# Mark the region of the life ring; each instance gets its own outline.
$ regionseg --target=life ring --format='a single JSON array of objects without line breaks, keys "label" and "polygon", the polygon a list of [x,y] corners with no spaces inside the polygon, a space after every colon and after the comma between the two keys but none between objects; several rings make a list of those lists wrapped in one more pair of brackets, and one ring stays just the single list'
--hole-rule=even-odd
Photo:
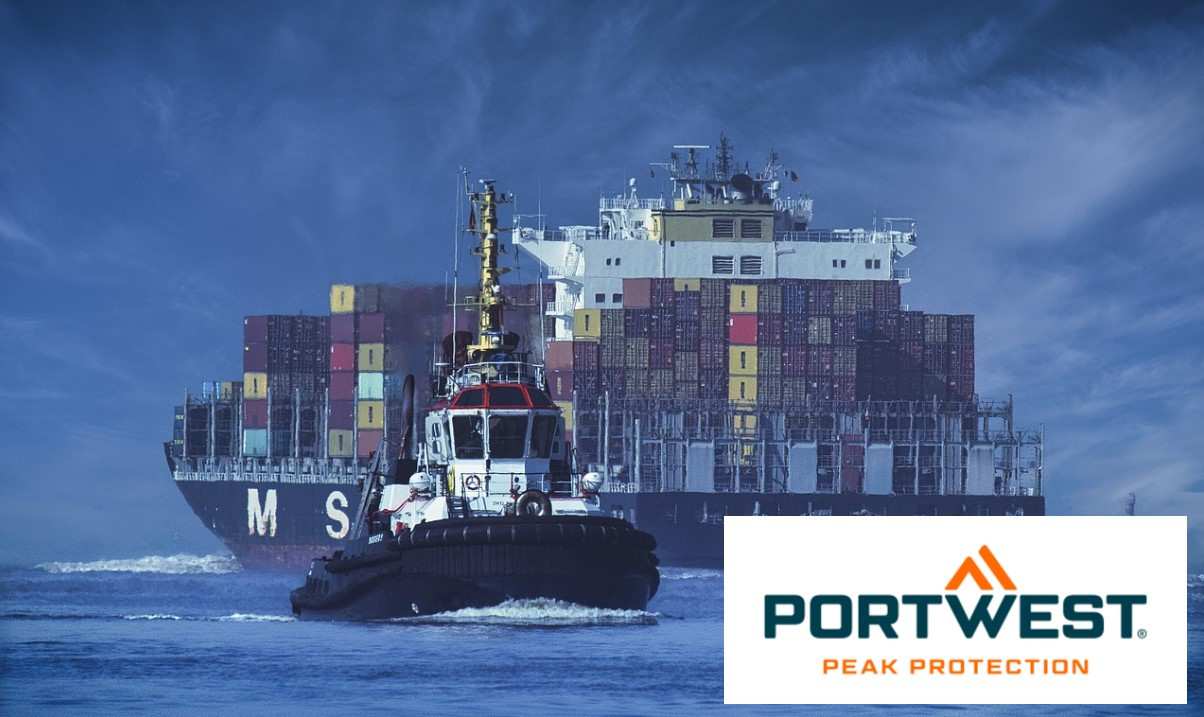
[{"label": "life ring", "polygon": [[552,507],[550,498],[547,494],[537,489],[529,489],[518,498],[515,507],[516,515],[549,516],[552,512]]},{"label": "life ring", "polygon": [[481,486],[481,479],[476,475],[469,475],[464,480],[464,485],[467,490],[478,490]]}]

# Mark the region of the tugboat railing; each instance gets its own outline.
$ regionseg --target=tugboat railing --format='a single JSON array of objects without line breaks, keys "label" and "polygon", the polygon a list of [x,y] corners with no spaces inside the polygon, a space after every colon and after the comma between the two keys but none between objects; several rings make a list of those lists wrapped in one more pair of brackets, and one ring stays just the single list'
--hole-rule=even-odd
[{"label": "tugboat railing", "polygon": [[450,379],[453,391],[474,386],[492,383],[518,383],[540,388],[544,386],[544,366],[520,361],[494,361],[466,364],[457,368],[453,373]]}]

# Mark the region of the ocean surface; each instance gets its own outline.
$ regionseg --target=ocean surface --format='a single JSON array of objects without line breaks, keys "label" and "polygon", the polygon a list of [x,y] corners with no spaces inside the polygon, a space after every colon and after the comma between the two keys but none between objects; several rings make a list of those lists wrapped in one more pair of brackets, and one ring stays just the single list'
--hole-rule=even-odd
[{"label": "ocean surface", "polygon": [[723,706],[723,575],[718,571],[664,568],[661,590],[646,612],[596,610],[542,600],[394,622],[362,624],[300,622],[291,616],[287,593],[304,580],[301,574],[242,572],[230,557],[176,556],[0,568],[0,715],[181,715],[214,714],[285,715],[547,715],[783,715],[840,713],[887,715],[942,713],[1013,715],[1177,715],[1200,714],[1204,701],[1204,575],[1188,575],[1188,705],[1167,706],[840,706]]}]

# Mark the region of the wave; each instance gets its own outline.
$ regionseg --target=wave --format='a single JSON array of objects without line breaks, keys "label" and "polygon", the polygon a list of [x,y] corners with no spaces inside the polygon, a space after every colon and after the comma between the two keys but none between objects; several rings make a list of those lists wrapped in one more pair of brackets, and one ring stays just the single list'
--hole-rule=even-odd
[{"label": "wave", "polygon": [[723,571],[719,569],[691,568],[675,568],[663,566],[659,568],[660,575],[662,580],[682,580],[723,578]]},{"label": "wave", "polygon": [[172,556],[147,556],[139,558],[92,561],[93,562],[48,562],[39,564],[35,568],[58,574],[103,572],[154,573],[174,575],[193,574],[224,574],[240,572],[241,568],[235,559],[228,555],[216,555],[198,556],[186,554],[179,554]]},{"label": "wave", "polygon": [[216,618],[218,622],[293,622],[297,620],[295,616],[287,615],[253,614],[234,613],[228,616]]},{"label": "wave", "polygon": [[122,616],[122,619],[129,620],[136,620],[157,621],[161,620],[176,621],[184,619],[183,617],[177,615],[167,614],[142,614],[140,615],[126,615]]},{"label": "wave", "polygon": [[290,615],[252,614],[244,613],[235,613],[230,615],[214,617],[202,616],[183,616],[171,614],[152,614],[124,615],[120,617],[125,620],[168,621],[211,622],[293,622],[297,619]]},{"label": "wave", "polygon": [[466,608],[456,611],[426,616],[392,619],[392,623],[445,625],[454,624],[477,624],[531,627],[557,627],[576,626],[657,624],[657,614],[638,610],[625,610],[594,608],[547,598],[509,600],[498,605],[480,608]]}]

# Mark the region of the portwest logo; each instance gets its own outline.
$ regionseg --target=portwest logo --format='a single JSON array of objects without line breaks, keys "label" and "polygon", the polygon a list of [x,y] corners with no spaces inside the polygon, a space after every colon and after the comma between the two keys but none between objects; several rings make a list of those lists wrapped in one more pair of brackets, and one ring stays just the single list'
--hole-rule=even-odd
[{"label": "portwest logo", "polygon": [[1186,519],[1034,518],[730,518],[725,521],[725,703],[1173,703],[1186,701],[1186,595],[1181,582],[1186,559]]},{"label": "portwest logo", "polygon": [[[1101,595],[1007,594],[995,600],[993,595],[982,595],[970,608],[955,592],[969,576],[981,590],[992,590],[993,586],[971,556],[967,557],[945,586],[946,594],[912,594],[897,596],[886,594],[862,594],[858,595],[822,594],[810,597],[788,594],[767,594],[764,598],[764,637],[775,640],[782,626],[802,625],[810,614],[809,635],[819,639],[869,638],[875,630],[891,640],[900,637],[896,626],[903,611],[913,612],[914,638],[928,639],[931,619],[940,619],[943,605],[966,638],[974,638],[981,631],[991,638],[997,637],[1012,617],[1020,637],[1026,639],[1091,639],[1104,637],[1110,617],[1118,621],[1117,633],[1123,640],[1133,637],[1133,607],[1147,603],[1146,594]],[[989,548],[984,544],[978,552],[1004,591],[1016,591],[1016,586]],[[1111,614],[1104,611],[1105,606],[1116,606]],[[1058,626],[1056,614],[1063,621]],[[1077,667],[1087,669],[1085,662]]]}]

